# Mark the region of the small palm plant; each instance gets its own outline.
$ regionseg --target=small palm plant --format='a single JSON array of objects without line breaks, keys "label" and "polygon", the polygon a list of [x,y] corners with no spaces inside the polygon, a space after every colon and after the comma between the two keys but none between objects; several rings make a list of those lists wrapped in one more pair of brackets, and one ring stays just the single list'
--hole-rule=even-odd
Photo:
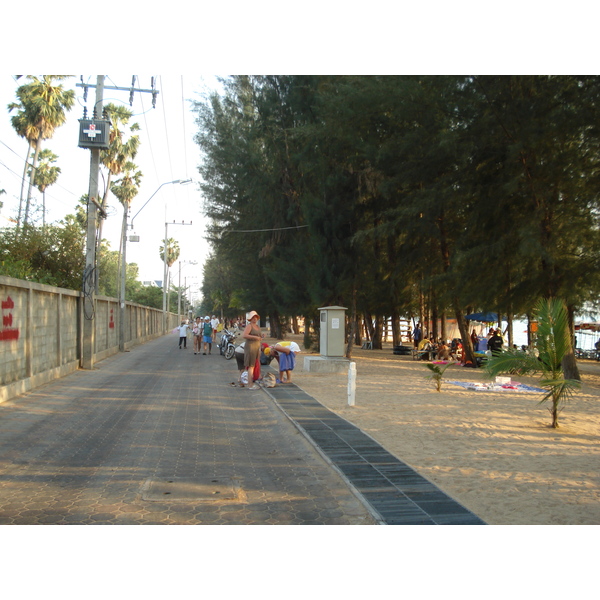
[{"label": "small palm plant", "polygon": [[551,298],[539,300],[535,310],[538,321],[538,329],[534,352],[527,352],[511,350],[492,357],[488,360],[485,368],[488,374],[493,377],[500,373],[519,373],[523,375],[539,372],[543,373],[539,384],[547,391],[540,402],[551,401],[552,428],[558,428],[558,416],[566,402],[572,397],[574,390],[579,388],[581,384],[578,380],[566,379],[563,372],[562,361],[564,356],[572,350],[567,310],[563,301]]},{"label": "small palm plant", "polygon": [[443,374],[448,367],[455,363],[446,364],[443,368],[438,365],[429,363],[425,365],[432,373],[426,377],[434,381],[438,392],[441,392],[442,382],[442,378]]}]

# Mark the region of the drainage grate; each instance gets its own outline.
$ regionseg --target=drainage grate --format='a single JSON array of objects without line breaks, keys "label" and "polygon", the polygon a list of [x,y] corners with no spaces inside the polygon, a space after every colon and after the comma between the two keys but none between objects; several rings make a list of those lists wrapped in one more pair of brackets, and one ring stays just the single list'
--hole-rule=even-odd
[{"label": "drainage grate", "polygon": [[181,478],[147,479],[142,487],[141,494],[142,500],[168,502],[219,502],[239,499],[238,486],[231,477],[208,477],[203,479]]}]

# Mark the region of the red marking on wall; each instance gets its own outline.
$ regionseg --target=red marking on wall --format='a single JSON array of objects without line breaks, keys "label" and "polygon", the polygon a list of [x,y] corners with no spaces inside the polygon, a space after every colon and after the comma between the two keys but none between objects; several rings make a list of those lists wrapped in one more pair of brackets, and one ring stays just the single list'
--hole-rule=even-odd
[{"label": "red marking on wall", "polygon": [[3,329],[0,330],[0,341],[11,341],[18,340],[19,336],[19,329],[11,327],[13,322],[13,317],[12,313],[5,314],[5,312],[14,309],[14,301],[8,296],[6,300],[1,302],[2,316],[2,323]]},{"label": "red marking on wall", "polygon": [[14,341],[18,340],[19,336],[19,330],[17,329],[2,329],[4,330],[0,330],[0,341]]},{"label": "red marking on wall", "polygon": [[111,328],[111,329],[115,327],[115,324],[113,318],[113,309],[110,310],[109,328]]}]

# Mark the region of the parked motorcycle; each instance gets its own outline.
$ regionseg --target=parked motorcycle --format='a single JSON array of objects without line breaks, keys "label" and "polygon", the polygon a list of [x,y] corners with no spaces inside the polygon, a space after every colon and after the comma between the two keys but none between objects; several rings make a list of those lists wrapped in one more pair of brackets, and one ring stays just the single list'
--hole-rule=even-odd
[{"label": "parked motorcycle", "polygon": [[232,359],[234,355],[235,349],[234,341],[237,335],[225,328],[221,331],[221,336],[219,344],[219,350],[221,355],[224,355],[227,360]]}]

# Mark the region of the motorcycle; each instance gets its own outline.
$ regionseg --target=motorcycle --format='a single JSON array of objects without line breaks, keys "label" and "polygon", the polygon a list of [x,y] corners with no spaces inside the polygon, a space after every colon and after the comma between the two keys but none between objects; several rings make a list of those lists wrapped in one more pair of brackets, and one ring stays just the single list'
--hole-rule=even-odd
[{"label": "motorcycle", "polygon": [[224,355],[227,360],[232,359],[234,355],[235,349],[234,341],[237,335],[225,328],[221,331],[221,336],[219,344],[219,350],[221,355]]}]

